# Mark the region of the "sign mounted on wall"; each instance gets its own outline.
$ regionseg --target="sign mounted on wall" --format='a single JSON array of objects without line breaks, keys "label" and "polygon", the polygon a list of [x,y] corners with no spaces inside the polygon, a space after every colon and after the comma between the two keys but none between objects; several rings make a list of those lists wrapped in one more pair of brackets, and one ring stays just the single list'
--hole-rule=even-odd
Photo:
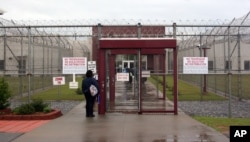
[{"label": "sign mounted on wall", "polygon": [[88,70],[92,70],[92,71],[95,75],[96,71],[96,61],[88,61]]},{"label": "sign mounted on wall", "polygon": [[208,74],[208,57],[183,57],[183,74]]}]

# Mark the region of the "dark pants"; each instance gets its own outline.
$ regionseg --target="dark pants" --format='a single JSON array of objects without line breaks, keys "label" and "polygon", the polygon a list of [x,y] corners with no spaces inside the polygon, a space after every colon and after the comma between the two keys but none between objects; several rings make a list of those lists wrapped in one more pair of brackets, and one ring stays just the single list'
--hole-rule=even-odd
[{"label": "dark pants", "polygon": [[91,96],[90,94],[86,94],[85,96],[86,102],[86,116],[92,116],[93,114],[93,109],[95,102],[96,97]]}]

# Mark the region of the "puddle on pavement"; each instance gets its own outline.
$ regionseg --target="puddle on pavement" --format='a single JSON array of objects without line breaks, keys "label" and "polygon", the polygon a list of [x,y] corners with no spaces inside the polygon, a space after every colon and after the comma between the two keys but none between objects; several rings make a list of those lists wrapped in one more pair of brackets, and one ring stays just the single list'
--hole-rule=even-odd
[{"label": "puddle on pavement", "polygon": [[165,139],[156,139],[151,142],[216,142],[212,140],[211,137],[212,136],[210,136],[205,133],[200,133],[202,134],[199,134],[194,137],[190,136],[184,137],[179,137],[175,135],[166,137]]}]

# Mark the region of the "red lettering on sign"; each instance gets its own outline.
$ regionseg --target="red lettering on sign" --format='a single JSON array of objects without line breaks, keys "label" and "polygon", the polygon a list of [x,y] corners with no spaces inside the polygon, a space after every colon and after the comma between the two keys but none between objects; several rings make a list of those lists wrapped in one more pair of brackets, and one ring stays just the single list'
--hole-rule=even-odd
[{"label": "red lettering on sign", "polygon": [[62,80],[61,76],[60,78],[55,78],[56,81],[61,81]]}]

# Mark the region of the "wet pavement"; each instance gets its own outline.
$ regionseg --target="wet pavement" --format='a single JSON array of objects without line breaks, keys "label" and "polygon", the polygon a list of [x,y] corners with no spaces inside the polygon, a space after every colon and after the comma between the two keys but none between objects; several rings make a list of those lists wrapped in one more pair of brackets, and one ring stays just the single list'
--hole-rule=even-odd
[{"label": "wet pavement", "polygon": [[97,115],[93,118],[86,118],[84,109],[85,103],[83,102],[74,108],[62,117],[52,120],[41,126],[16,138],[13,142],[85,142],[202,142],[228,142],[229,140],[226,136],[203,124],[193,119],[184,113],[180,109],[178,115],[168,114],[144,114],[140,115],[136,114],[116,113],[108,113],[103,116]]},{"label": "wet pavement", "polygon": [[[121,113],[117,110],[133,110],[136,112],[137,103],[136,97],[133,97],[133,93],[127,89],[125,83],[118,83],[116,92],[116,111],[109,110],[111,112],[104,115],[97,115],[93,118],[85,118],[85,101],[77,105],[72,109],[61,117],[47,122],[34,129],[29,129],[29,131],[16,131],[14,132],[0,131],[0,141],[3,142],[76,142],[228,142],[229,138],[209,127],[193,119],[180,110],[178,110],[178,115],[153,113],[154,114],[144,113],[141,116],[136,113]],[[165,108],[165,109],[173,106],[172,102],[168,100],[165,101],[157,99],[163,95],[155,90],[157,89],[150,84],[146,84],[146,92],[143,98],[144,102],[141,102],[148,108],[156,108],[160,109]]]},{"label": "wet pavement", "polygon": [[[108,97],[106,100],[107,105],[106,111],[109,112],[120,112],[137,113],[138,111],[139,99],[138,92],[138,86],[134,85],[137,83],[131,83],[115,81],[115,93],[114,100],[111,104],[111,102]],[[173,111],[174,107],[173,103],[164,99],[163,100],[163,95],[161,91],[154,86],[150,81],[146,81],[146,82],[142,84],[142,88],[141,90],[142,92],[140,106],[141,104],[141,111],[156,111],[154,112],[161,111]]]}]

